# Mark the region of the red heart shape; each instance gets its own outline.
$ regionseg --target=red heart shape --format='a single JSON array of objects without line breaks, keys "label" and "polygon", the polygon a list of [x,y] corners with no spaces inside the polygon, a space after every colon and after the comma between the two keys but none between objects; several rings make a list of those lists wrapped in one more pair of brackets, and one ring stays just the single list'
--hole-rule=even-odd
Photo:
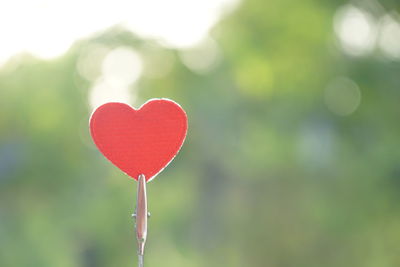
[{"label": "red heart shape", "polygon": [[90,131],[95,144],[104,156],[124,172],[133,178],[137,180],[140,174],[144,174],[148,182],[151,179],[170,163],[179,151],[185,139],[187,130],[187,116],[183,109],[176,103],[170,100],[164,99],[156,99],[147,102],[137,110],[126,104],[120,103],[107,103],[97,108],[92,115],[90,121]]}]

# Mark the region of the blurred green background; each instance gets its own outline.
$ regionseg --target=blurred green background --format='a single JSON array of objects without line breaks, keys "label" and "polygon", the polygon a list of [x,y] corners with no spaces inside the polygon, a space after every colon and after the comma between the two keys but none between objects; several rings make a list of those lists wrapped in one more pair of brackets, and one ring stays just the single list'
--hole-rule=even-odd
[{"label": "blurred green background", "polygon": [[171,47],[151,38],[144,38],[118,25],[77,41],[61,56],[48,60],[40,59],[26,52],[15,55],[0,68],[0,266],[55,267],[136,266],[136,247],[133,221],[130,216],[135,206],[136,183],[107,161],[94,147],[88,131],[88,120],[95,105],[123,95],[131,105],[138,107],[150,98],[167,97],[179,102],[188,113],[189,127],[187,139],[179,155],[148,187],[150,217],[145,266],[210,266],[333,267],[344,266],[377,267],[400,266],[400,28],[400,1],[332,1],[244,0],[220,17],[202,42],[189,48]]}]

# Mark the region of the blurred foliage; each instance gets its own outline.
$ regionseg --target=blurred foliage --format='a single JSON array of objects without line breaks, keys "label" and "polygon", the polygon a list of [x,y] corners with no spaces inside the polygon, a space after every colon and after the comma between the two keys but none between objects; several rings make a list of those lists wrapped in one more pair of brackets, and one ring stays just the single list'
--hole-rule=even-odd
[{"label": "blurred foliage", "polygon": [[[93,145],[87,127],[91,109],[88,104],[88,90],[91,84],[78,75],[76,67],[81,53],[95,43],[109,47],[130,46],[137,50],[150,68],[157,68],[161,62],[152,63],[152,57],[156,52],[166,56],[172,65],[169,74],[155,78],[144,75],[132,89],[138,97],[132,105],[139,106],[149,98],[166,97],[176,100],[185,108],[189,117],[189,133],[184,147],[173,163],[148,185],[150,217],[146,266],[219,266],[332,267],[343,266],[377,267],[400,266],[400,254],[398,248],[400,241],[400,128],[399,124],[400,62],[381,59],[376,52],[364,57],[348,57],[337,47],[332,25],[333,15],[345,1],[265,1],[247,0],[213,29],[212,35],[220,47],[221,59],[217,66],[207,73],[197,74],[180,62],[180,51],[163,48],[153,41],[142,40],[117,27],[90,39],[78,42],[63,57],[50,61],[41,61],[28,55],[18,55],[0,71],[0,266],[58,266],[134,266],[136,259],[134,223],[130,216],[134,208],[136,184],[103,158]],[[362,97],[359,109],[347,116],[337,116],[324,105],[324,91],[328,83],[340,76],[348,77],[360,87]],[[387,0],[381,3],[388,11],[400,9],[400,2]]]}]

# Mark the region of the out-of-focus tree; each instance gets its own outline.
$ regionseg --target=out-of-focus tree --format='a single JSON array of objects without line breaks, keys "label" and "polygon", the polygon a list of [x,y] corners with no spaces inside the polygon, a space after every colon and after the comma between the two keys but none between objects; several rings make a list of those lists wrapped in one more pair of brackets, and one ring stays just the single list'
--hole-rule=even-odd
[{"label": "out-of-focus tree", "polygon": [[[130,86],[131,104],[139,106],[149,98],[166,97],[177,100],[190,116],[188,138],[178,158],[148,186],[151,216],[147,256],[147,266],[316,266],[398,266],[400,262],[397,245],[400,241],[400,210],[398,204],[400,173],[399,109],[400,57],[388,57],[387,51],[396,51],[396,47],[382,50],[382,26],[389,15],[396,22],[400,4],[396,1],[373,1],[349,3],[342,1],[265,1],[247,0],[215,27],[203,44],[193,49],[179,50],[165,48],[153,40],[142,40],[118,27],[108,30],[96,37],[76,43],[63,57],[45,62],[26,55],[18,55],[0,70],[0,266],[129,266],[135,263],[135,238],[130,213],[134,206],[135,183],[102,157],[90,141],[87,124],[92,108],[89,104],[92,82],[82,77],[82,59],[96,47],[106,52],[121,46],[136,50],[143,62],[143,71],[138,82]],[[347,31],[356,25],[374,34],[373,46],[366,48]],[[370,28],[363,18],[373,18],[374,23]],[[390,41],[396,44],[400,37],[395,35]],[[357,25],[342,22],[348,17]]]}]

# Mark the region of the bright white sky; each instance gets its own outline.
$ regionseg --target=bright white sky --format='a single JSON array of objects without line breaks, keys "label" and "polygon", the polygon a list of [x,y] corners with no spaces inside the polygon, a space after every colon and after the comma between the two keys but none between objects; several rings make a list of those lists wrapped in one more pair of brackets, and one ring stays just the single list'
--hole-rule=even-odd
[{"label": "bright white sky", "polygon": [[218,20],[224,12],[233,8],[239,0],[115,0],[111,1],[99,0],[0,0],[0,65],[13,55],[23,51],[29,52],[43,59],[56,57],[64,53],[71,45],[75,41],[117,24],[124,25],[128,29],[145,38],[152,38],[157,39],[166,46],[180,48],[191,47],[206,37],[210,29]]}]

